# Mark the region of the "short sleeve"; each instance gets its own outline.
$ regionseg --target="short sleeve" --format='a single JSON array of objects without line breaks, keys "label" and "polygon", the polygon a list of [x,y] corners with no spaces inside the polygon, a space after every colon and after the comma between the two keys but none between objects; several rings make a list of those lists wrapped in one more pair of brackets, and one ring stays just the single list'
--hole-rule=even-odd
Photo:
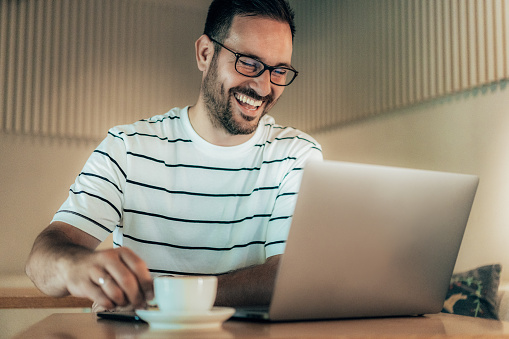
[{"label": "short sleeve", "polygon": [[53,221],[61,221],[72,225],[86,232],[100,240],[104,240],[115,228],[122,223],[122,210],[126,177],[125,169],[126,165],[126,147],[120,131],[111,128],[107,136],[93,152],[70,188],[68,197],[54,216]]}]

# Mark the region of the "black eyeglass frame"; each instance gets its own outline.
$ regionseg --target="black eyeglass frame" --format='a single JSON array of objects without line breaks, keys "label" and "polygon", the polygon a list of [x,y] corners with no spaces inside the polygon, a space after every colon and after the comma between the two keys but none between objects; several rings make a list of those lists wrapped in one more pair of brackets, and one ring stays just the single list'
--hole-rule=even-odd
[{"label": "black eyeglass frame", "polygon": [[[269,70],[270,78],[271,83],[277,86],[288,86],[294,81],[297,76],[299,72],[293,68],[288,67],[284,66],[270,66],[259,60],[251,56],[235,52],[216,40],[207,35],[211,41],[217,44],[223,48],[234,54],[236,58],[235,65],[235,70],[240,74],[247,77],[254,78],[261,76],[266,70]],[[263,65],[263,69],[255,75],[247,75],[239,71],[237,68],[238,61],[241,57],[245,57],[256,61]],[[286,84],[278,84],[272,81],[272,71],[276,69],[284,69],[293,72],[293,78]]]}]

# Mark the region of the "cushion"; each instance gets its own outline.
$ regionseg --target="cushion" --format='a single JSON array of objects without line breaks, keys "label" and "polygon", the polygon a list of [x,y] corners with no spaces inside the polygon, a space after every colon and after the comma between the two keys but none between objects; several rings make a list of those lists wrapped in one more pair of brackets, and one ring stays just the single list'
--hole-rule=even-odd
[{"label": "cushion", "polygon": [[497,312],[497,297],[501,270],[502,268],[500,264],[493,264],[479,267],[465,272],[457,273],[453,274],[442,312],[451,313],[468,316],[483,318],[499,319]]}]

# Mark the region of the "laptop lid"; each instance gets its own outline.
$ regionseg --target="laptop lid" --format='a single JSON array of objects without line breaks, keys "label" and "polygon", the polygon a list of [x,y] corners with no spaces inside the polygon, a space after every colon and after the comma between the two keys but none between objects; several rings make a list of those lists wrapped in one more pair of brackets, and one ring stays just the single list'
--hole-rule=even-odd
[{"label": "laptop lid", "polygon": [[478,177],[470,175],[330,161],[309,163],[305,168],[285,252],[282,258],[268,315],[255,315],[240,311],[235,316],[259,317],[270,320],[322,319],[414,315],[441,312],[478,184]]}]

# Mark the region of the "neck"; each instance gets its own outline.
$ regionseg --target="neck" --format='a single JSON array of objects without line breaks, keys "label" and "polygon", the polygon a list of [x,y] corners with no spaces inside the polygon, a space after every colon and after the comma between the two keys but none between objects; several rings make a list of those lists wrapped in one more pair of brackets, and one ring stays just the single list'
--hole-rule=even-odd
[{"label": "neck", "polygon": [[247,135],[233,135],[228,132],[221,126],[217,126],[213,124],[204,104],[200,97],[197,103],[189,108],[188,113],[190,122],[193,128],[198,135],[209,143],[219,146],[234,146],[239,145],[249,140],[253,136],[255,132]]}]

